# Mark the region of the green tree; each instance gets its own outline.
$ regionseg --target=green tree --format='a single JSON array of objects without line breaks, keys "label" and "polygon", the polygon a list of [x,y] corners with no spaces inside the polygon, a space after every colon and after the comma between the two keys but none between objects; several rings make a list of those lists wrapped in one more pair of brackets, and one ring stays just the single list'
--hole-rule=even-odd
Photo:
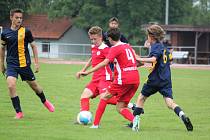
[{"label": "green tree", "polygon": [[4,22],[5,20],[9,20],[9,11],[14,8],[20,8],[24,10],[25,11],[27,11],[27,9],[29,2],[28,0],[14,0],[16,1],[12,0],[5,0],[3,1],[4,0],[0,1],[0,22]]},{"label": "green tree", "polygon": [[210,0],[199,0],[199,3],[193,7],[192,14],[189,18],[189,23],[195,25],[203,25],[207,26],[208,25],[209,27],[210,23]]},{"label": "green tree", "polygon": [[30,0],[30,2],[27,9],[28,9],[28,13],[31,14],[47,14],[47,12],[48,12],[52,2],[52,0]]},{"label": "green tree", "polygon": [[[65,16],[71,17],[73,20],[75,25],[85,29],[89,28],[93,25],[97,25],[101,26],[105,30],[107,30],[108,24],[108,19],[113,16],[119,17],[120,22],[120,26],[121,30],[126,36],[129,40],[130,43],[135,44],[142,44],[145,35],[141,30],[141,25],[146,24],[150,22],[157,22],[164,25],[165,17],[165,0],[131,0],[133,1],[127,0],[80,0],[82,1],[74,0],[61,0],[59,1],[54,1],[52,4],[50,9],[48,13],[51,18],[55,18]],[[192,0],[170,0],[170,5],[169,12],[170,10],[169,19],[169,23],[174,24],[178,23],[179,24],[186,22],[183,18],[189,13],[189,8],[192,7]]]}]

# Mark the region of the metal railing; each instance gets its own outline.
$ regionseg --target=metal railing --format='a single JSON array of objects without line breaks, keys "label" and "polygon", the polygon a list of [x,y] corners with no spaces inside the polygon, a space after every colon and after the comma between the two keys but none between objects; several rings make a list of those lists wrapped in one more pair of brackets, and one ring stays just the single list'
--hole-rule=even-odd
[{"label": "metal railing", "polygon": [[[51,59],[51,58],[55,59],[72,60],[79,60],[81,61],[89,59],[89,58],[91,54],[91,44],[77,44],[57,43],[48,43],[44,42],[46,43],[36,43],[38,47],[38,51],[40,59],[41,58],[47,58]],[[210,62],[210,58],[206,57],[197,57],[196,52],[195,46],[169,46],[168,48],[172,51],[178,51],[182,52],[185,51],[189,52],[188,55],[189,56],[182,59],[174,59],[174,63],[195,64],[196,59],[202,61],[200,60],[205,60],[205,64],[209,64]],[[147,48],[143,46],[132,46],[136,53],[141,56],[143,57],[147,57],[150,51],[150,48]],[[31,49],[30,52],[32,52]]]}]

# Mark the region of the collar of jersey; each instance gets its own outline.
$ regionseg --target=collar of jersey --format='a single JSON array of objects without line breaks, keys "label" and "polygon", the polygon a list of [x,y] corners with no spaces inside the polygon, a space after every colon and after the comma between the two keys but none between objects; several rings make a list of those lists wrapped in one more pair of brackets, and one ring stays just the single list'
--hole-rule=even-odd
[{"label": "collar of jersey", "polygon": [[113,46],[111,47],[113,47],[126,44],[127,43],[124,43],[120,41],[119,41]]}]

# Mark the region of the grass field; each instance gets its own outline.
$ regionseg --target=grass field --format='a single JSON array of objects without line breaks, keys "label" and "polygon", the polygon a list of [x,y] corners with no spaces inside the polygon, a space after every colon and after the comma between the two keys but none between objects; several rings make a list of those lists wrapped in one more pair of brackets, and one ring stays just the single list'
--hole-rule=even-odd
[{"label": "grass field", "polygon": [[[172,69],[173,90],[175,100],[183,109],[190,118],[194,125],[194,132],[187,132],[184,126],[175,114],[175,113],[167,109],[160,94],[156,94],[147,101],[145,105],[145,113],[142,117],[141,122],[141,131],[137,133],[132,131],[124,126],[128,122],[115,111],[115,106],[108,106],[102,120],[100,129],[89,129],[89,126],[75,125],[73,123],[79,110],[79,99],[85,85],[90,79],[90,77],[86,77],[81,80],[76,80],[74,75],[82,66],[77,65],[45,64],[41,64],[41,68],[40,73],[36,75],[38,81],[44,89],[45,93],[49,100],[53,102],[56,108],[55,113],[49,113],[40,102],[37,96],[33,94],[33,93],[27,84],[18,79],[17,86],[17,90],[20,97],[22,106],[25,116],[23,120],[16,120],[13,118],[15,114],[9,98],[4,77],[0,76],[0,140],[83,140],[135,140],[139,139],[146,140],[161,140],[165,139],[172,140],[209,140],[210,138],[210,71],[206,70],[174,69]],[[146,69],[140,69],[142,85],[148,73]],[[91,111],[94,112],[99,99],[91,100]],[[138,92],[132,101],[135,101],[139,90]]]}]

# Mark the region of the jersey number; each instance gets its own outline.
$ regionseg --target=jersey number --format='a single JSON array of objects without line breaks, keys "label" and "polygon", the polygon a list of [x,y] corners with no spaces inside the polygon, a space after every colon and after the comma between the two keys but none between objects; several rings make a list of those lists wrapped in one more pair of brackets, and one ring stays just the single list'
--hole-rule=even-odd
[{"label": "jersey number", "polygon": [[131,60],[133,62],[131,63],[135,63],[133,55],[130,49],[125,49],[128,60]]},{"label": "jersey number", "polygon": [[164,65],[167,61],[167,59],[166,50],[164,50],[163,59]]}]

